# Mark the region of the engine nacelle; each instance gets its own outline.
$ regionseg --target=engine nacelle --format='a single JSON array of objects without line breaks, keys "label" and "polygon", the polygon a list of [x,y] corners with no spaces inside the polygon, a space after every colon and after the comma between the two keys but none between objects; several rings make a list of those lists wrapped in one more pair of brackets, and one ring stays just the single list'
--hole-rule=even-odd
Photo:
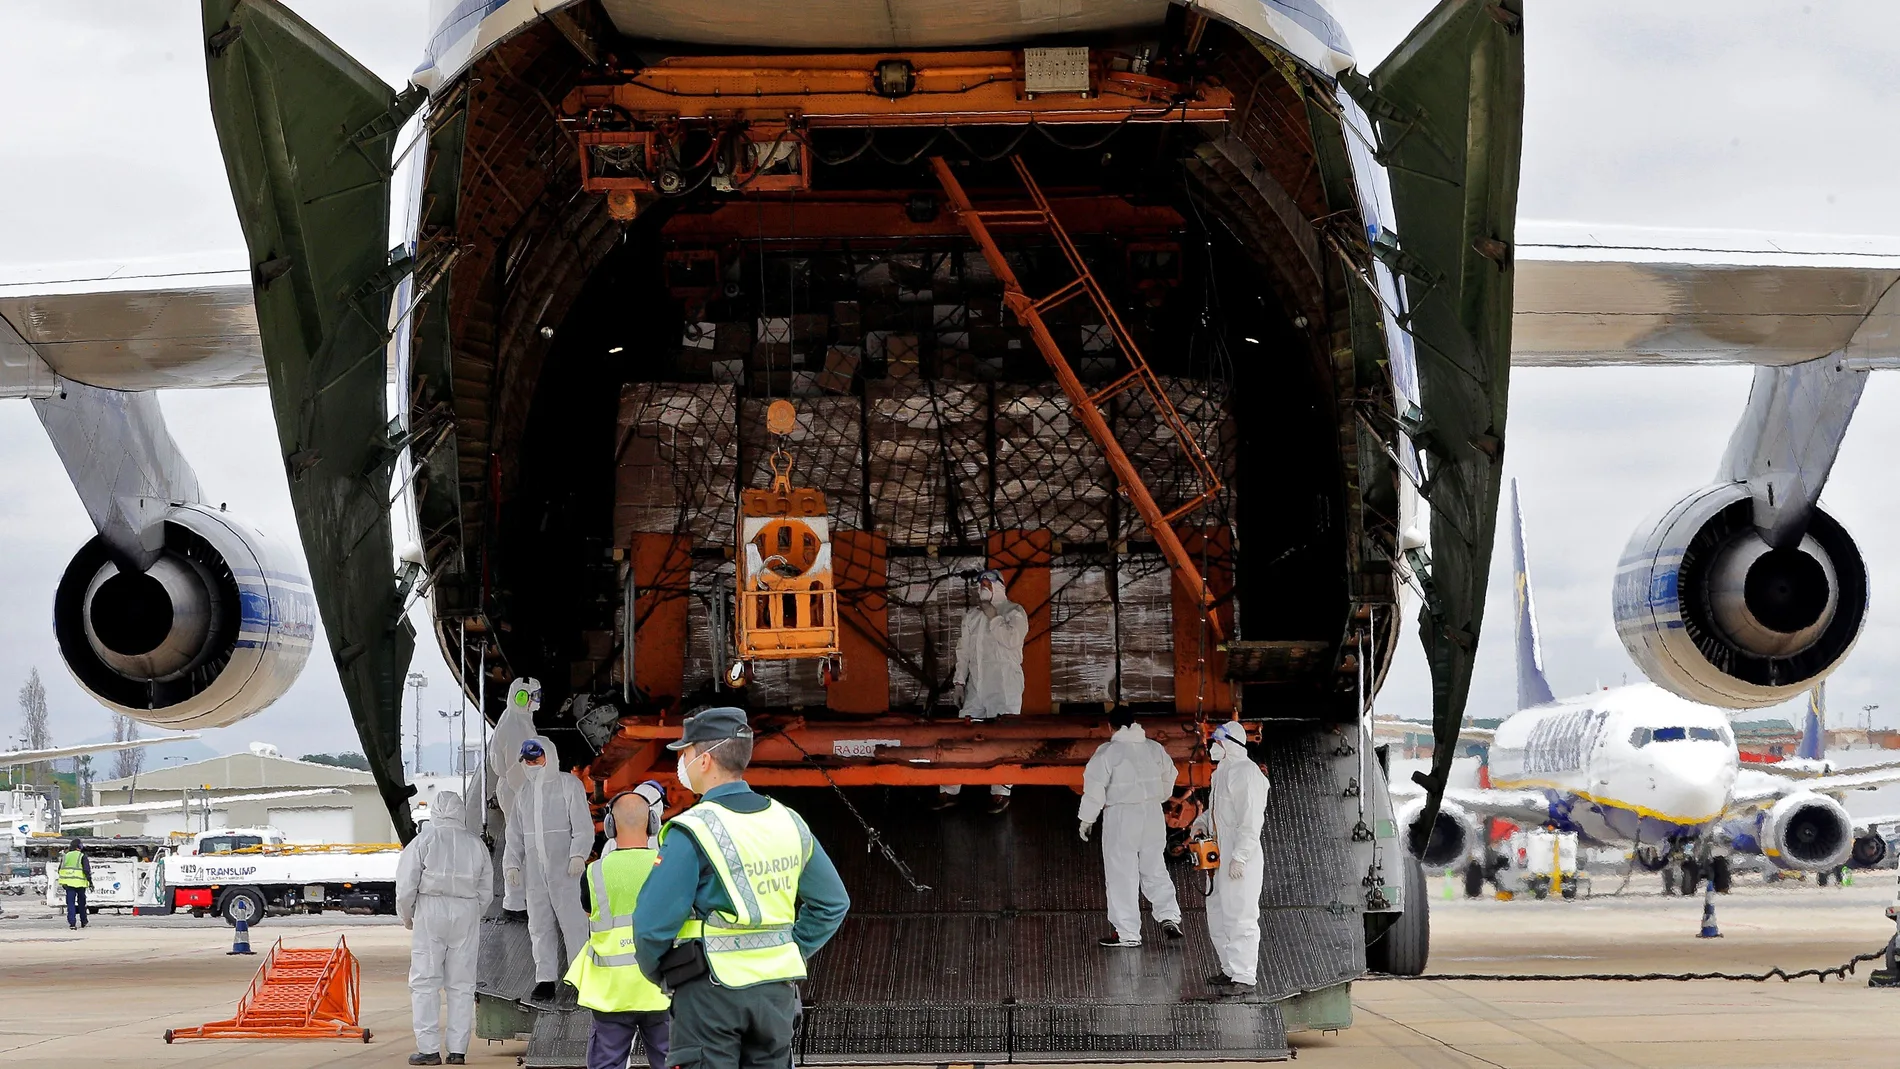
[{"label": "engine nacelle", "polygon": [[1806,534],[1794,548],[1772,549],[1754,528],[1752,499],[1742,484],[1723,484],[1696,491],[1635,532],[1624,552],[1614,584],[1613,609],[1618,633],[1632,658],[1651,681],[1691,701],[1731,708],[1759,708],[1783,702],[1813,688],[1847,658],[1864,624],[1868,602],[1867,572],[1861,553],[1842,525],[1816,507]]},{"label": "engine nacelle", "polygon": [[1762,818],[1758,839],[1763,855],[1772,863],[1783,869],[1805,871],[1825,871],[1837,868],[1847,861],[1853,848],[1855,827],[1842,805],[1828,796],[1810,792],[1791,795],[1777,802]]},{"label": "engine nacelle", "polygon": [[79,551],[62,577],[55,597],[54,624],[62,655],[79,684],[104,705],[144,723],[171,729],[224,727],[262,710],[282,695],[300,674],[311,648],[318,616],[310,582],[296,555],[233,516],[198,505],[176,505],[163,517],[164,547],[158,561],[142,574],[119,569],[102,538],[95,537]]},{"label": "engine nacelle", "polygon": [[[1428,867],[1441,867],[1455,864],[1467,858],[1483,845],[1483,829],[1480,821],[1470,812],[1450,801],[1443,801],[1435,818],[1426,847],[1419,860]],[[1422,798],[1408,803],[1398,811],[1398,821],[1409,849],[1412,829],[1422,815],[1424,802]]]}]

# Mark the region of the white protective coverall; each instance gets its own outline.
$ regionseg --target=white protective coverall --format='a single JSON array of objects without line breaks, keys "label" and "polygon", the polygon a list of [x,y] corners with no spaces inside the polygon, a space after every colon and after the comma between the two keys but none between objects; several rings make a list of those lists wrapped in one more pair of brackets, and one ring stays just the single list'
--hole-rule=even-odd
[{"label": "white protective coverall", "polygon": [[[522,677],[511,684],[505,710],[492,730],[487,752],[488,768],[495,776],[494,796],[507,824],[513,824],[513,802],[526,775],[519,759],[520,744],[536,735],[534,717],[540,705],[541,688],[537,680]],[[503,906],[505,910],[522,911],[526,908],[521,884],[503,887]]]},{"label": "white protective coverall", "polygon": [[1146,897],[1156,922],[1179,922],[1182,915],[1165,861],[1166,831],[1162,805],[1171,795],[1176,779],[1176,767],[1163,745],[1147,738],[1139,723],[1120,728],[1096,750],[1086,765],[1078,819],[1085,825],[1101,819],[1100,835],[1105,875],[1108,919],[1123,941],[1141,941],[1140,897]]},{"label": "white protective coverall", "polygon": [[589,936],[587,915],[580,902],[580,877],[592,848],[595,831],[581,780],[555,766],[555,745],[544,737],[536,736],[549,758],[542,766],[523,766],[525,778],[515,800],[516,813],[508,820],[503,867],[509,881],[519,880],[523,885],[537,983],[558,981],[574,955],[582,950]]},{"label": "white protective coverall", "polygon": [[952,682],[964,687],[960,716],[980,720],[1021,713],[1024,686],[1023,651],[1029,628],[1029,619],[1025,609],[1007,598],[1000,583],[983,585],[992,600],[967,610],[962,619]]},{"label": "white protective coverall", "polygon": [[1205,904],[1210,937],[1224,973],[1238,984],[1255,985],[1260,937],[1259,918],[1263,871],[1261,840],[1269,791],[1268,777],[1247,755],[1245,745],[1231,738],[1220,737],[1212,746],[1212,755],[1218,763],[1212,777],[1209,810],[1196,820],[1196,827],[1214,835],[1221,853],[1221,862]]},{"label": "white protective coverall", "polygon": [[396,907],[400,919],[413,930],[409,980],[417,1052],[442,1053],[441,1006],[443,991],[447,993],[447,1052],[467,1054],[472,1037],[481,919],[493,897],[493,870],[488,846],[464,826],[464,802],[458,793],[443,790],[433,798],[428,826],[402,850],[397,872]]}]

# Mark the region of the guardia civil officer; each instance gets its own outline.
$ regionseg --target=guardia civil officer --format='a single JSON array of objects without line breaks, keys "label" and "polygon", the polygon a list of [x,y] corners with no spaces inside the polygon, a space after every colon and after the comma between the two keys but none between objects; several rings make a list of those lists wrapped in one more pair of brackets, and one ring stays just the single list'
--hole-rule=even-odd
[{"label": "guardia civil officer", "polygon": [[658,860],[637,898],[634,919],[637,962],[644,973],[671,992],[673,1003],[668,1065],[695,1069],[787,1069],[799,1003],[796,982],[807,975],[807,961],[839,930],[850,900],[833,864],[798,813],[753,791],[742,777],[751,759],[754,737],[743,710],[721,706],[702,711],[684,721],[682,738],[668,747],[678,752],[678,778],[701,801],[666,824],[661,833]]}]

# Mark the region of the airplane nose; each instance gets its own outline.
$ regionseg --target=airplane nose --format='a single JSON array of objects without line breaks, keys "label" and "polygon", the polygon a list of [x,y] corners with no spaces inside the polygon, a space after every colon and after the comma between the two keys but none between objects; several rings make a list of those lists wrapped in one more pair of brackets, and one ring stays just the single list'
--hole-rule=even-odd
[{"label": "airplane nose", "polygon": [[1651,770],[1652,794],[1651,808],[1659,814],[1687,822],[1702,822],[1718,816],[1728,799],[1734,775],[1733,765],[1718,755],[1677,753],[1669,758],[1656,757]]}]

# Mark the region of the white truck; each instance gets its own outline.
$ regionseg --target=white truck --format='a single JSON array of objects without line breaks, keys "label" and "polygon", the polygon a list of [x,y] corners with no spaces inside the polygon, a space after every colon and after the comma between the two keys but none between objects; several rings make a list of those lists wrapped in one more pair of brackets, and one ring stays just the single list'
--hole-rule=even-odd
[{"label": "white truck", "polygon": [[282,832],[272,827],[218,829],[198,834],[160,865],[161,898],[175,911],[188,911],[198,918],[213,913],[233,924],[240,915],[253,924],[268,915],[317,914],[329,909],[361,914],[394,914],[399,844],[300,845],[287,843]]}]

